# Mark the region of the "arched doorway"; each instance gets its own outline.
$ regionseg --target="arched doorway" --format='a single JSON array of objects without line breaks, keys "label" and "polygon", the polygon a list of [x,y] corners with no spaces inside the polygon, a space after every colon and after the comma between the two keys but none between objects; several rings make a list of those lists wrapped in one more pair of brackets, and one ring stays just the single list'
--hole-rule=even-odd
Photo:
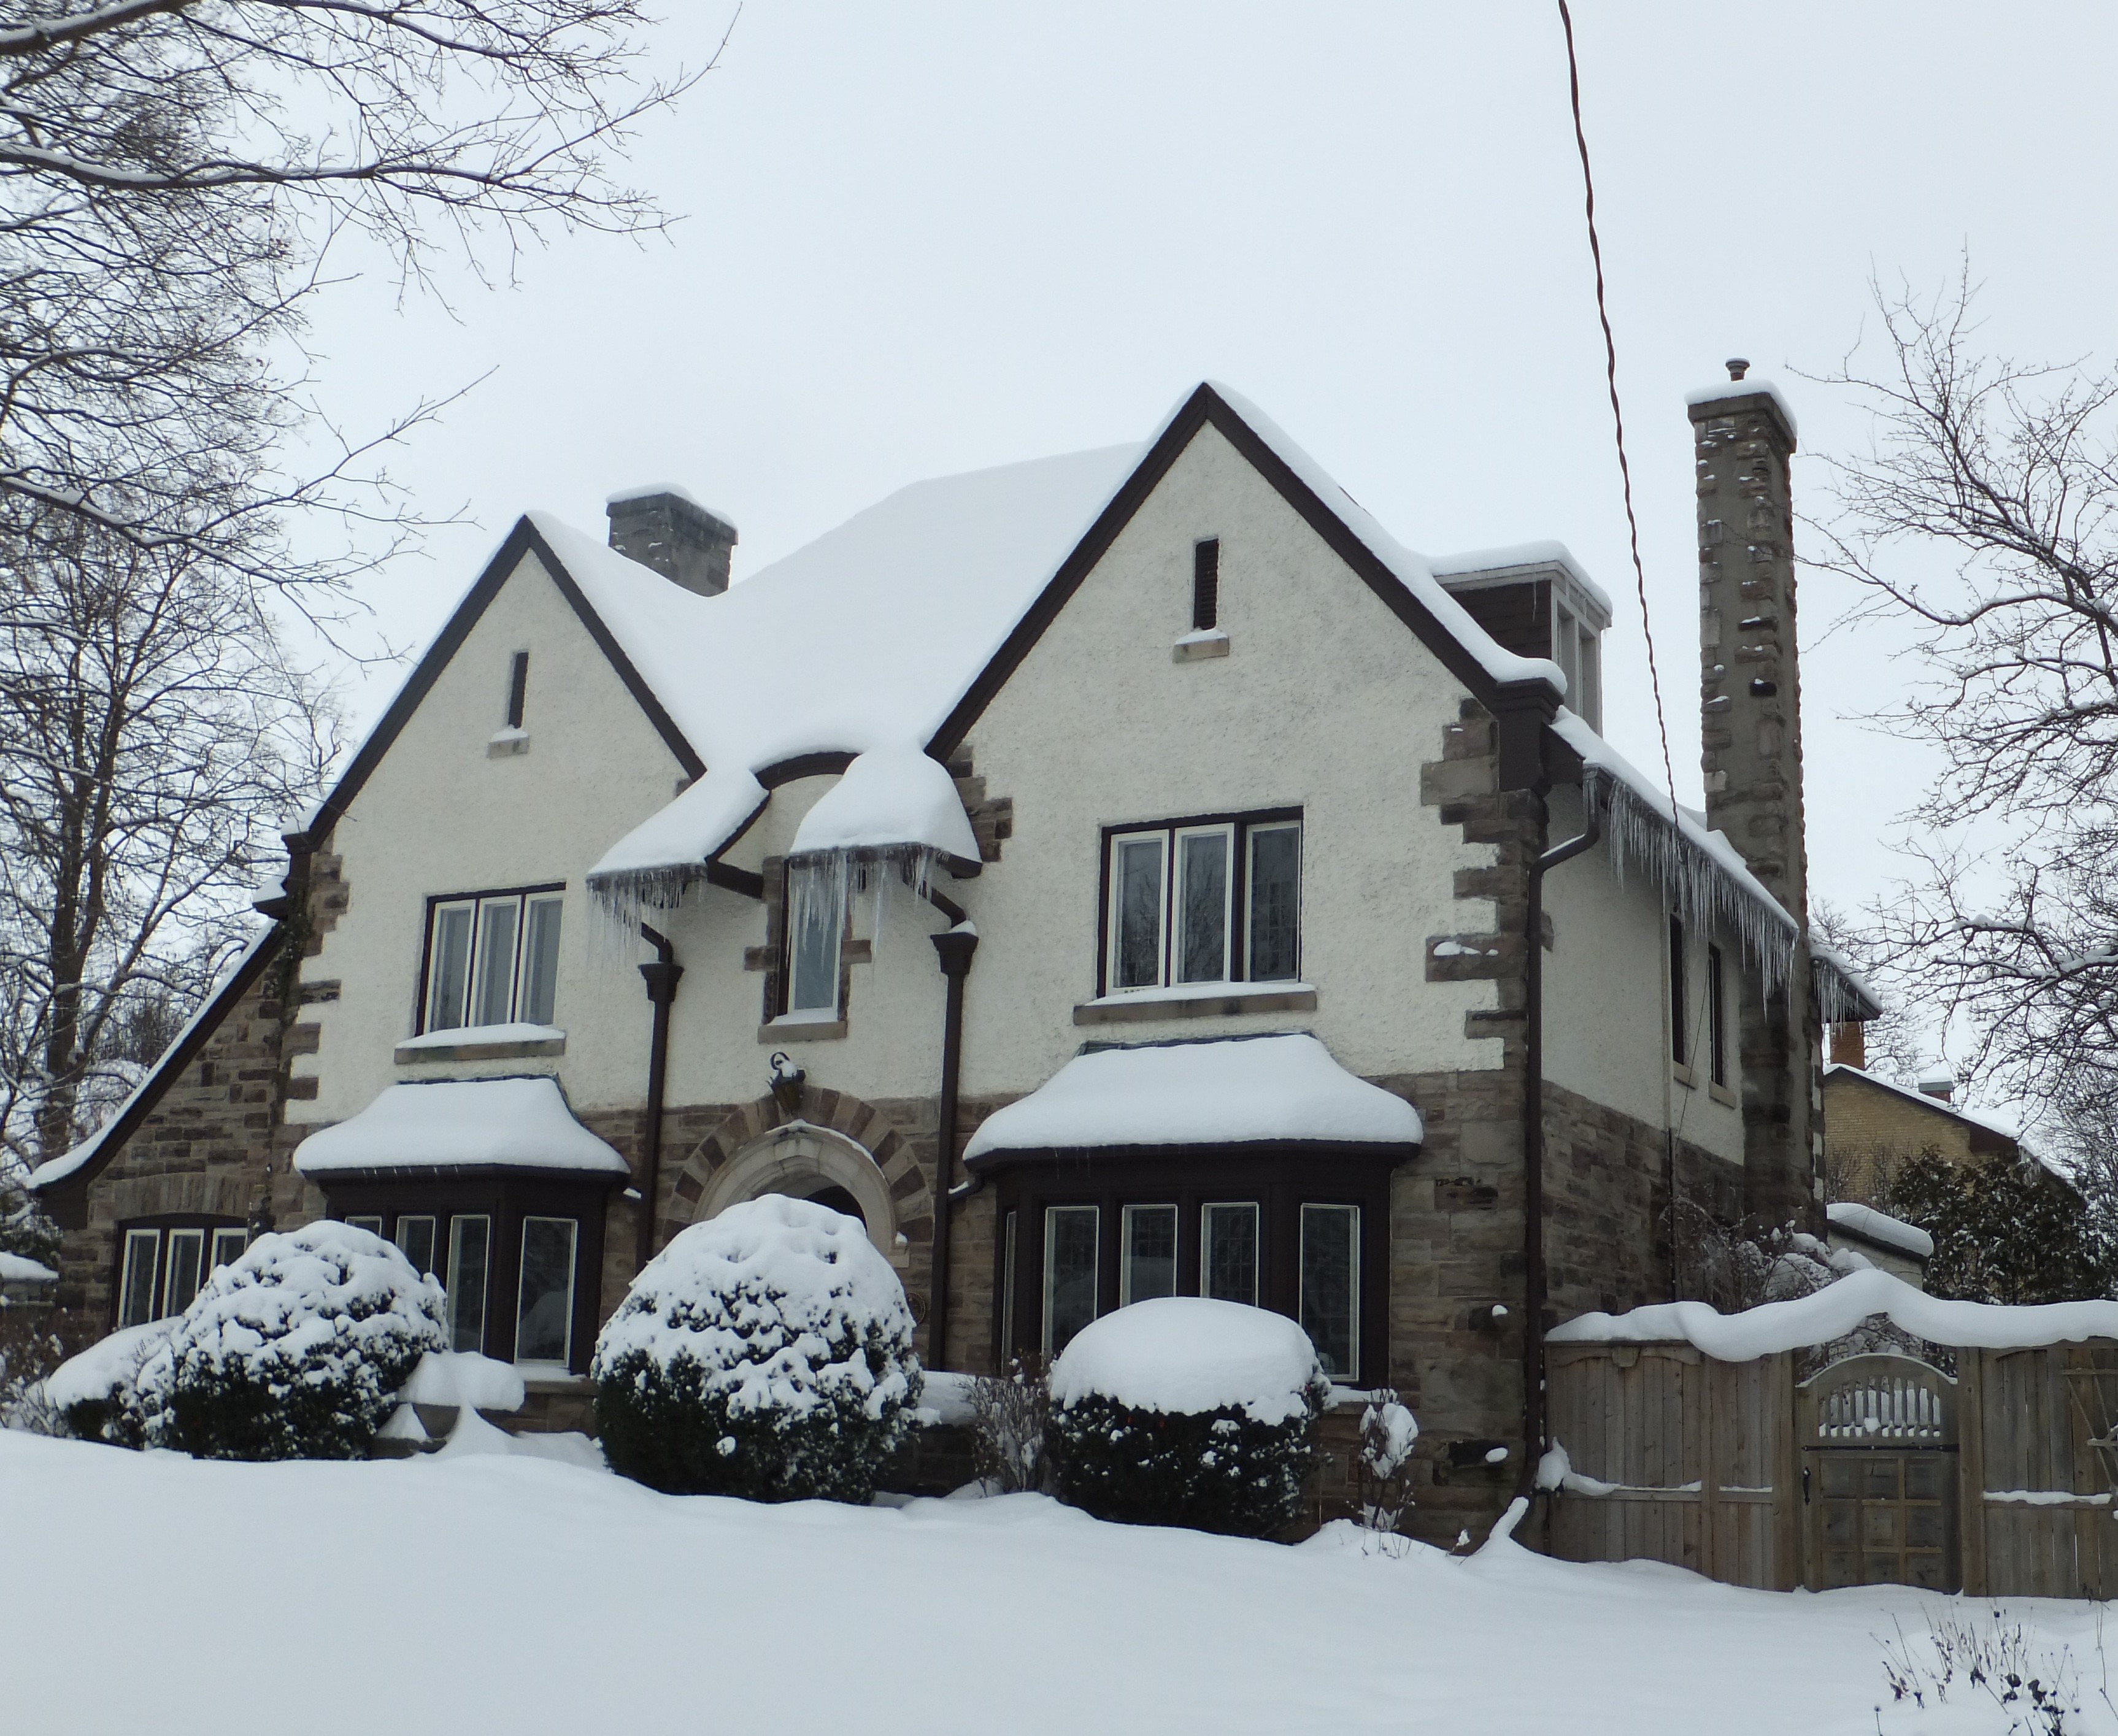
[{"label": "arched doorway", "polygon": [[909,1252],[899,1242],[898,1221],[890,1189],[872,1155],[848,1136],[797,1120],[771,1129],[741,1147],[714,1173],[701,1200],[695,1220],[709,1219],[733,1203],[775,1193],[813,1201],[861,1220],[872,1243],[899,1271],[907,1268]]}]

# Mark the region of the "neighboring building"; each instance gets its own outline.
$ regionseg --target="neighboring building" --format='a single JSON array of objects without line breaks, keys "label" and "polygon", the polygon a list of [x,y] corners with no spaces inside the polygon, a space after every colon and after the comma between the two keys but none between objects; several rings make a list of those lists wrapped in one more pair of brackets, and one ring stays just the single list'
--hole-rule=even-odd
[{"label": "neighboring building", "polygon": [[1923,1290],[1927,1264],[1934,1252],[1933,1239],[1928,1232],[1867,1205],[1851,1201],[1835,1201],[1826,1206],[1827,1244],[1834,1252],[1849,1251],[1859,1254],[1871,1264]]},{"label": "neighboring building", "polygon": [[1850,1024],[1833,1030],[1832,1061],[1824,1069],[1822,1086],[1827,1132],[1824,1164],[1828,1190],[1834,1198],[1872,1203],[1880,1198],[1891,1170],[1910,1158],[1930,1153],[1957,1165],[1995,1158],[2023,1162],[2026,1156],[2013,1131],[1954,1106],[1954,1077],[1945,1069],[1933,1069],[1910,1088],[1866,1071],[1860,1025]]},{"label": "neighboring building", "polygon": [[727,586],[732,528],[673,492],[614,501],[608,547],[534,514],[516,526],[291,850],[271,926],[109,1127],[33,1181],[66,1230],[64,1299],[121,1324],[177,1308],[255,1226],[329,1214],[372,1225],[448,1284],[456,1341],[525,1364],[547,1415],[576,1415],[593,1337],[652,1249],[737,1199],[793,1191],[858,1212],[912,1291],[930,1360],[973,1371],[1057,1346],[1098,1312],[1175,1290],[1252,1300],[1299,1317],[1343,1383],[1395,1385],[1422,1419],[1421,1530],[1441,1540],[1498,1509],[1519,1475],[1542,1320],[1667,1298],[1675,1206],[1824,1226],[1815,1173],[1820,1021],[1873,1016],[1863,994],[1806,944],[1787,463],[1793,427],[1771,390],[1733,383],[1695,402],[1706,649],[1707,816],[1681,810],[1598,735],[1607,599],[1554,545],[1431,565],[1400,547],[1274,425],[1229,394],[1202,386],[1145,444],[912,486],[739,585]]}]

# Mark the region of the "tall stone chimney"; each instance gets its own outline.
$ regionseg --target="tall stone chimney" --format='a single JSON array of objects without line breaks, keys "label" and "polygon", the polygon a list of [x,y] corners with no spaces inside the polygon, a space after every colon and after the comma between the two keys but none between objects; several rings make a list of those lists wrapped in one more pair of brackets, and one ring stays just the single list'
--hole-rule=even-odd
[{"label": "tall stone chimney", "polygon": [[738,538],[735,528],[672,485],[659,484],[612,495],[607,504],[609,546],[691,591],[704,596],[719,595],[728,588],[732,550]]},{"label": "tall stone chimney", "polygon": [[[1806,870],[1790,471],[1797,437],[1792,413],[1770,386],[1746,384],[1747,362],[1728,362],[1729,383],[1690,399],[1695,443],[1700,595],[1702,759],[1708,822],[1734,843],[1758,878],[1807,930]],[[1815,1019],[1806,943],[1799,945],[1786,1000],[1744,995],[1741,1015],[1747,1210],[1773,1223],[1813,1217],[1821,1120],[1819,1085],[1822,1033]]]}]

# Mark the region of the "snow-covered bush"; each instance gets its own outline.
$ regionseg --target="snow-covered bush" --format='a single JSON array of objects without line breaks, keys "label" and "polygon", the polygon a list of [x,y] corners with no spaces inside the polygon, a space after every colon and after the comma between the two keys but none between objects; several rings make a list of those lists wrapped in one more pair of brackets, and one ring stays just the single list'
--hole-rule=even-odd
[{"label": "snow-covered bush", "polygon": [[1008,1374],[979,1377],[973,1383],[970,1400],[974,1469],[988,1493],[1043,1492],[1046,1480],[1046,1447],[1049,1403],[1048,1365],[1044,1357],[1014,1358]]},{"label": "snow-covered bush", "polygon": [[137,1379],[143,1364],[161,1349],[179,1319],[172,1317],[109,1334],[62,1364],[42,1383],[41,1398],[62,1419],[66,1430],[77,1438],[137,1448],[145,1444],[145,1425],[138,1400]]},{"label": "snow-covered bush", "polygon": [[1295,1519],[1311,1458],[1313,1426],[1329,1396],[1330,1384],[1309,1338],[1293,1319],[1264,1309],[1200,1297],[1167,1297],[1135,1304],[1095,1321],[1072,1339],[1052,1367],[1047,1446],[1061,1498],[1100,1517],[1126,1522],[1170,1524],[1233,1535],[1267,1536]]},{"label": "snow-covered bush", "polygon": [[812,1203],[770,1195],[735,1206],[682,1232],[642,1271],[599,1340],[593,1365],[599,1435],[611,1467],[664,1492],[723,1494],[765,1501],[822,1498],[864,1503],[883,1466],[909,1433],[923,1383],[912,1346],[914,1323],[896,1274],[869,1240],[861,1221]]},{"label": "snow-covered bush", "polygon": [[1416,1420],[1394,1389],[1384,1387],[1370,1393],[1360,1422],[1358,1446],[1353,1467],[1359,1524],[1371,1534],[1397,1533],[1404,1510],[1412,1504],[1413,1452],[1419,1433]]},{"label": "snow-covered bush", "polygon": [[327,1220],[256,1240],[238,1261],[216,1270],[159,1348],[140,1367],[136,1384],[146,1443],[208,1457],[252,1460],[357,1457],[364,1454],[423,1355],[446,1348],[443,1290],[391,1244],[367,1230]]}]

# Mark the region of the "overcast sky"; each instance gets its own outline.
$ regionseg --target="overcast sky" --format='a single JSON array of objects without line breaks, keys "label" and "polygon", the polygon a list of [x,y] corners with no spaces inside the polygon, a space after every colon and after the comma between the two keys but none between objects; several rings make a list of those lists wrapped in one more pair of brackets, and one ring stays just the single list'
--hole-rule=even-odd
[{"label": "overcast sky", "polygon": [[[1612,446],[1557,15],[1549,0],[1462,4],[891,4],[747,0],[718,71],[640,141],[632,173],[682,219],[666,243],[566,237],[522,261],[516,288],[457,289],[454,314],[356,284],[318,309],[324,401],[354,430],[490,371],[493,376],[393,462],[421,506],[471,519],[364,589],[392,641],[415,647],[434,630],[520,511],[541,507],[600,534],[606,495],[644,480],[678,481],[739,527],[738,579],[909,480],[1141,437],[1202,377],[1226,381],[1260,404],[1406,542],[1430,554],[1545,538],[1564,540],[1615,597],[1607,732],[1644,768],[1658,760]],[[1652,607],[1681,795],[1699,800],[1690,431],[1681,398],[1739,353],[1779,381],[1797,413],[1805,455],[1857,445],[1865,423],[1839,396],[1794,374],[1829,371],[1862,333],[1871,273],[1938,289],[1969,249],[1995,346],[2056,358],[2106,353],[2118,247],[2111,219],[2118,7],[1778,2],[1770,7],[1579,1],[1575,25]],[[1883,839],[1929,770],[1921,754],[1852,722],[1903,685],[1887,633],[1821,635],[1847,599],[1806,577],[1801,602],[1812,886],[1842,906],[1873,897],[1894,869]],[[669,66],[709,58],[729,9],[674,0],[652,50]],[[1821,467],[1797,459],[1797,508],[1823,508]],[[400,675],[359,686],[357,712],[372,718]]]}]

